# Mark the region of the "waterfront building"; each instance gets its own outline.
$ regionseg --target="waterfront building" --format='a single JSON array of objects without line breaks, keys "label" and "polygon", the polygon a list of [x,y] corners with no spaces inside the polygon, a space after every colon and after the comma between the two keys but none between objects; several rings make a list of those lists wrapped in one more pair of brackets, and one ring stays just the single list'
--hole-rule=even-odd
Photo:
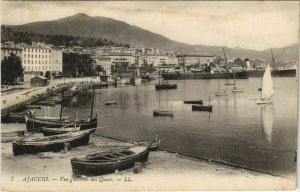
[{"label": "waterfront building", "polygon": [[11,54],[9,53],[13,53],[15,54],[22,59],[22,51],[24,51],[20,48],[14,46],[8,45],[2,45],[1,48],[1,60],[5,59],[3,58],[8,56]]},{"label": "waterfront building", "polygon": [[213,62],[216,57],[216,56],[208,54],[186,54],[177,56],[178,58],[178,64],[180,65],[184,65],[186,66],[198,64],[202,65],[208,63]]}]

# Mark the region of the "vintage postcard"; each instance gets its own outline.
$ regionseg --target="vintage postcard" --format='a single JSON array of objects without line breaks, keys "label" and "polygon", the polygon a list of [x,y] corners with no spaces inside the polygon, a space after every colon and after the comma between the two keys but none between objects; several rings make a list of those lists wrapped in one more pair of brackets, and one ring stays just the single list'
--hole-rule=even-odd
[{"label": "vintage postcard", "polygon": [[299,41],[299,1],[293,1],[1,1],[1,191],[171,191],[226,190],[294,190],[296,186],[297,164]]}]

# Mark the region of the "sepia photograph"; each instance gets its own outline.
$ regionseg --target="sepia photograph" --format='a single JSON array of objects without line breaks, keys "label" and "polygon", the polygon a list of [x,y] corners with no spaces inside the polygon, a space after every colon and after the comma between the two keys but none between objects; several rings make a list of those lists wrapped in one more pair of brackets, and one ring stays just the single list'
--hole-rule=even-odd
[{"label": "sepia photograph", "polygon": [[297,190],[297,168],[299,67],[299,1],[1,1],[1,182],[1,191],[148,191],[253,190]]}]

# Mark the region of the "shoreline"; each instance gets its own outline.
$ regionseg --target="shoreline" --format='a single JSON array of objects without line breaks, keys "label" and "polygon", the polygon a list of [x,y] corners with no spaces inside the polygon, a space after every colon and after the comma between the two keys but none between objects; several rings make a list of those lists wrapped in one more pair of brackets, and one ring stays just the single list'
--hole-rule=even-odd
[{"label": "shoreline", "polygon": [[[24,191],[29,191],[35,189],[40,190],[47,186],[51,187],[51,189],[60,190],[102,190],[119,190],[117,183],[117,179],[131,178],[131,184],[121,190],[175,190],[218,189],[235,190],[248,189],[290,189],[297,184],[295,178],[285,178],[228,166],[184,156],[161,150],[150,152],[148,161],[143,166],[141,174],[133,174],[133,168],[115,173],[90,177],[82,176],[81,178],[91,182],[84,182],[76,181],[65,183],[59,179],[64,178],[73,179],[71,167],[70,159],[74,157],[80,157],[90,153],[100,152],[131,145],[132,144],[106,138],[98,135],[95,135],[90,137],[90,144],[74,148],[66,152],[62,151],[57,153],[49,152],[38,153],[38,154],[14,156],[11,149],[11,142],[7,143],[2,143],[2,166],[1,170],[3,181],[2,189],[11,190],[19,187]],[[27,179],[38,177],[49,178],[50,182],[36,182],[32,181],[28,182]],[[102,179],[101,186],[95,187],[94,182],[91,181],[92,178]],[[14,182],[10,180],[14,176]],[[103,181],[107,179],[113,181]],[[122,182],[122,186],[127,183]],[[232,184],[227,185],[230,181]]]}]

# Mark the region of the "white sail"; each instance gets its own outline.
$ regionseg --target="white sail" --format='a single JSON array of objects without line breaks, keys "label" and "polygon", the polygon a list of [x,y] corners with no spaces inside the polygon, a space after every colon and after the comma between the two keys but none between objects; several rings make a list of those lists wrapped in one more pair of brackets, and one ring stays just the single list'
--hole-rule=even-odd
[{"label": "white sail", "polygon": [[264,75],[263,74],[262,84],[261,99],[268,99],[273,95],[274,95],[273,83],[272,81],[271,72],[269,64],[268,65],[267,67],[266,67]]}]

